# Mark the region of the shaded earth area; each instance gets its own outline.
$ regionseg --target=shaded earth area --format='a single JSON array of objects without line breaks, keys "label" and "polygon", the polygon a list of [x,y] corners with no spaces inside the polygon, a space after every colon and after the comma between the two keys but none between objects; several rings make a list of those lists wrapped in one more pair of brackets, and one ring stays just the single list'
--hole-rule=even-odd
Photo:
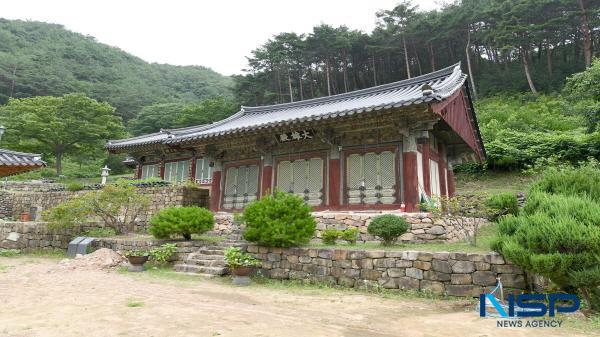
[{"label": "shaded earth area", "polygon": [[417,299],[397,297],[389,298],[349,291],[292,289],[263,286],[236,288],[221,280],[208,280],[193,277],[178,280],[153,277],[149,275],[132,275],[112,270],[64,268],[54,259],[20,257],[16,258],[0,258],[0,336],[269,336],[508,336],[590,336],[564,328],[496,328],[496,320],[479,318],[471,301]]}]

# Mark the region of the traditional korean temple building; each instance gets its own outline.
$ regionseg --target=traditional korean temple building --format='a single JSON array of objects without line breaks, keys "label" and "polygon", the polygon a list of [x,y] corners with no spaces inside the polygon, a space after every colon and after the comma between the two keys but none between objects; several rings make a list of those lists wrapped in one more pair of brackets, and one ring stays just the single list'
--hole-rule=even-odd
[{"label": "traditional korean temple building", "polygon": [[111,153],[128,153],[137,163],[136,174],[138,178],[158,177],[173,182],[191,181],[210,189],[210,208],[215,211],[239,211],[247,204],[276,189],[300,195],[317,210],[353,210],[402,209],[415,212],[422,197],[453,195],[454,191],[453,164],[469,161],[483,161],[485,153],[465,76],[457,64],[435,72],[410,79],[337,95],[269,106],[245,107],[227,119],[207,125],[168,130],[129,139],[110,141],[106,146]]}]

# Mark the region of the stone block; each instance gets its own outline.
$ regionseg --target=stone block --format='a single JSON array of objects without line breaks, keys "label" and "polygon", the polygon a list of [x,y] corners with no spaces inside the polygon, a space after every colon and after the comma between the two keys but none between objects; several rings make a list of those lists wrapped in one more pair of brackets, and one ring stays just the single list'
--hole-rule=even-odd
[{"label": "stone block", "polygon": [[289,271],[288,271],[284,269],[277,268],[270,270],[269,273],[270,278],[277,279],[285,279],[289,278]]},{"label": "stone block", "polygon": [[433,260],[432,261],[432,269],[435,271],[444,273],[448,274],[452,272],[452,270],[448,261],[437,260],[435,259]]},{"label": "stone block", "polygon": [[344,269],[343,271],[343,275],[347,277],[356,278],[360,276],[360,270],[358,269]]},{"label": "stone block", "polygon": [[468,254],[464,253],[460,253],[454,252],[449,254],[449,259],[463,261],[468,261]]},{"label": "stone block", "polygon": [[437,225],[435,225],[430,228],[425,230],[425,233],[429,234],[438,235],[446,234],[446,230],[444,227]]},{"label": "stone block", "polygon": [[473,262],[469,261],[457,261],[451,266],[453,274],[454,273],[471,273],[475,271],[475,267]]},{"label": "stone block", "polygon": [[483,288],[479,286],[471,285],[457,285],[447,284],[445,288],[447,295],[453,296],[466,297],[477,297],[483,292]]},{"label": "stone block", "polygon": [[487,262],[491,264],[505,264],[505,260],[501,255],[496,253],[491,253],[493,254],[486,255],[485,258],[485,262]]},{"label": "stone block", "polygon": [[364,269],[360,271],[360,276],[362,279],[371,280],[375,280],[379,279],[382,275],[382,272],[377,270],[368,270]]},{"label": "stone block", "polygon": [[299,257],[295,255],[287,255],[286,258],[288,262],[293,263],[298,263],[299,261]]},{"label": "stone block", "polygon": [[371,258],[382,258],[386,256],[385,251],[381,250],[368,250],[370,251],[366,251],[366,257]]},{"label": "stone block", "polygon": [[413,262],[413,267],[416,268],[423,270],[427,270],[431,269],[431,262],[421,261],[422,260],[418,260]]},{"label": "stone block", "polygon": [[485,271],[490,270],[491,266],[489,263],[483,262],[475,262],[475,266],[476,270],[483,271]]},{"label": "stone block", "polygon": [[345,277],[343,276],[338,279],[338,284],[343,286],[346,287],[354,287],[356,280],[353,278]]},{"label": "stone block", "polygon": [[396,260],[395,267],[401,268],[405,268],[412,267],[413,263],[413,261],[403,260]]},{"label": "stone block", "polygon": [[414,240],[414,234],[409,232],[400,236],[398,240],[403,241],[410,241]]},{"label": "stone block", "polygon": [[279,261],[281,260],[281,256],[280,254],[270,253],[268,254],[267,255],[267,260],[273,262]]},{"label": "stone block", "polygon": [[348,255],[348,251],[343,249],[337,249],[333,251],[333,257],[332,255],[333,260],[344,260],[346,259]]},{"label": "stone block", "polygon": [[385,253],[385,257],[392,258],[401,258],[403,254],[403,252],[401,251],[386,251]]},{"label": "stone block", "polygon": [[339,278],[343,276],[344,270],[342,268],[336,267],[332,267],[330,271],[331,275],[337,278]]},{"label": "stone block", "polygon": [[333,251],[329,249],[319,249],[318,252],[318,257],[325,259],[331,259],[333,255]]},{"label": "stone block", "polygon": [[374,267],[379,268],[384,268],[395,267],[395,261],[397,261],[393,258],[385,258],[381,259],[374,259],[373,262]]},{"label": "stone block", "polygon": [[406,268],[405,270],[405,274],[408,278],[409,277],[417,279],[423,279],[423,272],[421,269],[413,268]]},{"label": "stone block", "polygon": [[359,268],[364,269],[373,269],[373,260],[369,258],[365,258],[365,259],[358,260],[353,260],[353,264],[355,261],[359,262],[358,263]]},{"label": "stone block", "polygon": [[313,261],[313,263],[319,266],[332,267],[332,260],[328,259],[316,258]]},{"label": "stone block", "polygon": [[299,257],[299,262],[302,263],[310,263],[312,261],[311,257],[303,255]]},{"label": "stone block", "polygon": [[352,268],[352,265],[354,260],[334,260],[332,265],[337,267],[344,268]]},{"label": "stone block", "polygon": [[485,255],[481,254],[473,253],[472,254],[468,254],[468,257],[469,261],[476,262],[484,262],[485,260]]},{"label": "stone block", "polygon": [[362,259],[366,257],[366,252],[364,251],[349,251],[349,253],[348,255],[350,259]]},{"label": "stone block", "polygon": [[405,276],[405,269],[401,268],[391,268],[387,269],[387,275],[390,277],[395,278]]},{"label": "stone block", "polygon": [[418,255],[418,260],[423,261],[428,261],[426,262],[432,261],[433,257],[433,254],[428,252],[420,252]]},{"label": "stone block", "polygon": [[446,261],[447,260],[449,259],[449,254],[451,253],[445,252],[435,252],[437,253],[433,253],[433,259],[442,260]]},{"label": "stone block", "polygon": [[468,285],[472,284],[472,279],[471,274],[451,274],[451,284],[460,285]]},{"label": "stone block", "polygon": [[444,283],[435,281],[423,280],[420,283],[420,290],[440,295],[445,293],[445,288]]},{"label": "stone block", "polygon": [[318,251],[315,249],[309,249],[308,252],[309,257],[317,257],[318,255]]},{"label": "stone block", "polygon": [[308,274],[306,272],[300,271],[295,271],[295,270],[289,272],[289,278],[292,279],[303,279],[307,278]]},{"label": "stone block", "polygon": [[409,289],[418,290],[419,288],[420,281],[418,279],[407,277],[400,277],[398,280],[398,285],[399,289]]},{"label": "stone block", "polygon": [[417,251],[405,251],[403,252],[402,253],[402,259],[404,260],[408,260],[413,261],[418,259],[419,252]]},{"label": "stone block", "polygon": [[397,289],[398,287],[398,279],[396,278],[391,278],[387,277],[389,278],[380,278],[378,281],[378,282],[383,288],[390,289]]},{"label": "stone block", "polygon": [[472,274],[472,279],[473,284],[478,285],[487,286],[491,286],[495,285],[497,281],[496,279],[496,275],[494,272],[488,271],[477,271]]},{"label": "stone block", "polygon": [[431,270],[428,271],[425,271],[423,274],[424,279],[435,281],[440,281],[444,282],[452,280],[450,274]]}]

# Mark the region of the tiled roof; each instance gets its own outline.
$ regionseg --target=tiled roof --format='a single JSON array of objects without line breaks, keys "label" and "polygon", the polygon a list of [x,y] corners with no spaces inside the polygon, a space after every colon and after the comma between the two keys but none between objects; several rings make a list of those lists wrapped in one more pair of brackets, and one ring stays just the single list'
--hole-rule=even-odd
[{"label": "tiled roof", "polygon": [[41,156],[38,154],[34,154],[18,152],[2,149],[0,149],[0,166],[44,166],[47,164],[41,160]]},{"label": "tiled roof", "polygon": [[[428,74],[410,79],[341,94],[288,103],[267,106],[249,107],[242,107],[239,112],[228,118],[212,124],[180,129],[164,130],[158,133],[123,140],[109,141],[106,147],[110,150],[115,150],[156,143],[173,144],[192,141],[231,134],[300,122],[322,120],[377,110],[431,102],[439,102],[450,96],[462,87],[466,79],[466,75],[461,72],[460,63]],[[434,91],[427,94],[421,89],[426,83]]]}]

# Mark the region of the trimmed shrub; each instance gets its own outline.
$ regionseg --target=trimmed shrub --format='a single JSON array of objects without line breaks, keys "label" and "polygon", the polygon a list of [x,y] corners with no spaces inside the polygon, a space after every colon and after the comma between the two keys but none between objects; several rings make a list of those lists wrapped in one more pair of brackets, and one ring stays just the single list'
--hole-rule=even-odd
[{"label": "trimmed shrub", "polygon": [[342,231],[340,236],[341,238],[342,239],[346,241],[350,244],[355,244],[358,238],[359,232],[358,228],[352,227],[350,227]]},{"label": "trimmed shrub", "polygon": [[488,199],[486,203],[487,207],[489,207],[491,215],[491,219],[494,221],[500,217],[508,214],[517,215],[519,211],[518,204],[518,200],[516,194],[507,192],[493,195]]},{"label": "trimmed shrub", "polygon": [[323,243],[328,244],[335,244],[337,239],[340,237],[341,233],[337,229],[333,228],[328,228],[323,231],[322,236],[321,238]]},{"label": "trimmed shrub", "polygon": [[580,196],[585,195],[597,202],[600,202],[600,167],[597,161],[593,161],[575,168],[570,166],[556,167],[550,168],[544,171],[541,179],[532,185],[531,192],[544,192],[552,194],[561,194],[575,196]]},{"label": "trimmed shrub", "polygon": [[182,235],[186,240],[190,240],[192,234],[201,234],[211,230],[214,226],[215,221],[213,215],[209,210],[195,206],[183,207],[178,207],[172,206],[162,210],[151,218],[150,222],[150,226],[148,230],[153,236],[159,239],[167,239],[174,235]]},{"label": "trimmed shrub", "polygon": [[[600,181],[600,169],[585,169],[559,170],[551,169],[532,189],[523,210],[519,216],[510,215],[502,218],[498,226],[499,236],[491,247],[503,254],[510,261],[528,271],[548,277],[551,281],[563,290],[569,292],[578,291],[584,299],[589,308],[600,311],[600,295],[598,291],[600,283],[600,204],[596,196],[592,197],[587,191],[595,189],[593,180]],[[583,181],[593,182],[588,187]],[[588,178],[581,172],[587,172]],[[558,194],[551,194],[543,191],[553,192]],[[562,181],[570,182],[565,185]]]},{"label": "trimmed shrub", "polygon": [[312,216],[310,206],[306,204],[302,198],[294,195],[277,191],[272,195],[266,196],[247,205],[243,213],[243,217],[246,228],[243,235],[246,240],[267,246],[278,247],[286,247],[295,246],[307,243],[313,237],[316,226],[316,221]]},{"label": "trimmed shrub", "polygon": [[394,243],[401,235],[407,232],[410,226],[406,220],[402,217],[390,214],[382,215],[373,218],[367,229],[369,234],[376,236],[382,239],[384,245],[390,245]]}]

